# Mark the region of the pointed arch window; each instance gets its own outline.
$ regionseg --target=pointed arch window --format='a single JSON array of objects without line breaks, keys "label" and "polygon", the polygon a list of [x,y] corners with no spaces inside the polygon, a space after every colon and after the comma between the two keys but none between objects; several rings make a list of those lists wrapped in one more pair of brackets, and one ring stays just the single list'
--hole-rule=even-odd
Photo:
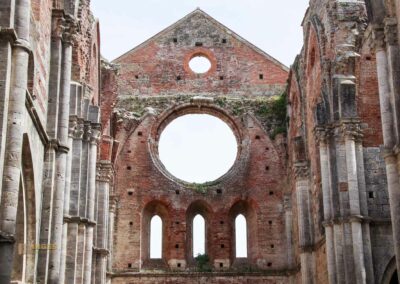
[{"label": "pointed arch window", "polygon": [[202,215],[199,214],[194,217],[193,222],[193,257],[204,254],[206,253],[205,249],[206,235],[205,220]]},{"label": "pointed arch window", "polygon": [[235,234],[236,254],[236,258],[247,258],[247,249],[248,245],[247,238],[247,221],[244,215],[240,214],[236,217],[235,222]]},{"label": "pointed arch window", "polygon": [[160,216],[156,215],[152,217],[150,224],[150,258],[153,259],[161,259],[162,257],[162,251],[163,233],[162,226],[163,228],[162,220]]}]

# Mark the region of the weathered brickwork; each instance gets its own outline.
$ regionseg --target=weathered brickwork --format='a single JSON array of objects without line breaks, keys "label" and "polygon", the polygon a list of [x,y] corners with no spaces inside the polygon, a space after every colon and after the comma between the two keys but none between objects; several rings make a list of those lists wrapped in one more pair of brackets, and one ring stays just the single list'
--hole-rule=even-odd
[{"label": "weathered brickwork", "polygon": [[[0,283],[219,283],[352,283],[396,283],[400,266],[400,208],[399,138],[400,50],[399,44],[400,0],[312,0],[303,20],[304,45],[290,69],[198,9],[112,62],[100,59],[99,23],[91,13],[89,0],[1,0],[0,9]],[[177,179],[165,169],[158,156],[158,143],[162,132],[169,123],[180,116],[199,113],[213,115],[229,125],[238,141],[238,154],[234,165],[222,178],[202,184],[190,184]],[[206,252],[210,261],[204,270],[193,257],[193,219],[198,213],[204,217],[206,225]],[[247,220],[248,258],[235,258],[235,218],[242,213]],[[155,214],[162,218],[162,259],[150,259],[150,221]],[[211,62],[211,69],[202,75],[190,70],[189,61],[196,56],[203,56]]]}]

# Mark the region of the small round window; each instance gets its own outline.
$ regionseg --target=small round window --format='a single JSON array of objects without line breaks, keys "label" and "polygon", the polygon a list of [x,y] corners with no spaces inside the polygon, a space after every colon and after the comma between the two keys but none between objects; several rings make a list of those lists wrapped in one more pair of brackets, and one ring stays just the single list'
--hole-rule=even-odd
[{"label": "small round window", "polygon": [[189,62],[189,66],[192,71],[197,74],[203,74],[208,72],[211,68],[211,63],[209,59],[203,55],[196,55],[196,56],[192,58]]}]

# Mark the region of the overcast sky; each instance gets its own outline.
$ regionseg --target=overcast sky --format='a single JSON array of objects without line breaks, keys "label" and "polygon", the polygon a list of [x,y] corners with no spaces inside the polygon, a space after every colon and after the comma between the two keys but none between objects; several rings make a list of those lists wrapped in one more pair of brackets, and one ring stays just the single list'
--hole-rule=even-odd
[{"label": "overcast sky", "polygon": [[300,51],[302,44],[302,35],[301,22],[305,13],[309,0],[111,0],[93,0],[91,5],[95,15],[100,21],[102,55],[108,60],[112,60],[138,45],[199,7],[211,16],[289,67],[296,56]]}]

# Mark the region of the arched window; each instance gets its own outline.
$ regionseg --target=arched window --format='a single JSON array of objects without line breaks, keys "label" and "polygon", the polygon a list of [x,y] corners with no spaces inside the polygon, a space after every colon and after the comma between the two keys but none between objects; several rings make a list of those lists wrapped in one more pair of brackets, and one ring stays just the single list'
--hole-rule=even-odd
[{"label": "arched window", "polygon": [[247,222],[245,217],[241,214],[236,217],[235,222],[235,234],[236,254],[236,258],[247,258]]},{"label": "arched window", "polygon": [[199,214],[194,217],[193,222],[193,256],[195,257],[199,255],[205,254],[205,219]]},{"label": "arched window", "polygon": [[162,237],[163,233],[162,226],[162,219],[157,215],[156,215],[152,217],[150,224],[150,258],[153,259],[161,259],[162,257]]}]

